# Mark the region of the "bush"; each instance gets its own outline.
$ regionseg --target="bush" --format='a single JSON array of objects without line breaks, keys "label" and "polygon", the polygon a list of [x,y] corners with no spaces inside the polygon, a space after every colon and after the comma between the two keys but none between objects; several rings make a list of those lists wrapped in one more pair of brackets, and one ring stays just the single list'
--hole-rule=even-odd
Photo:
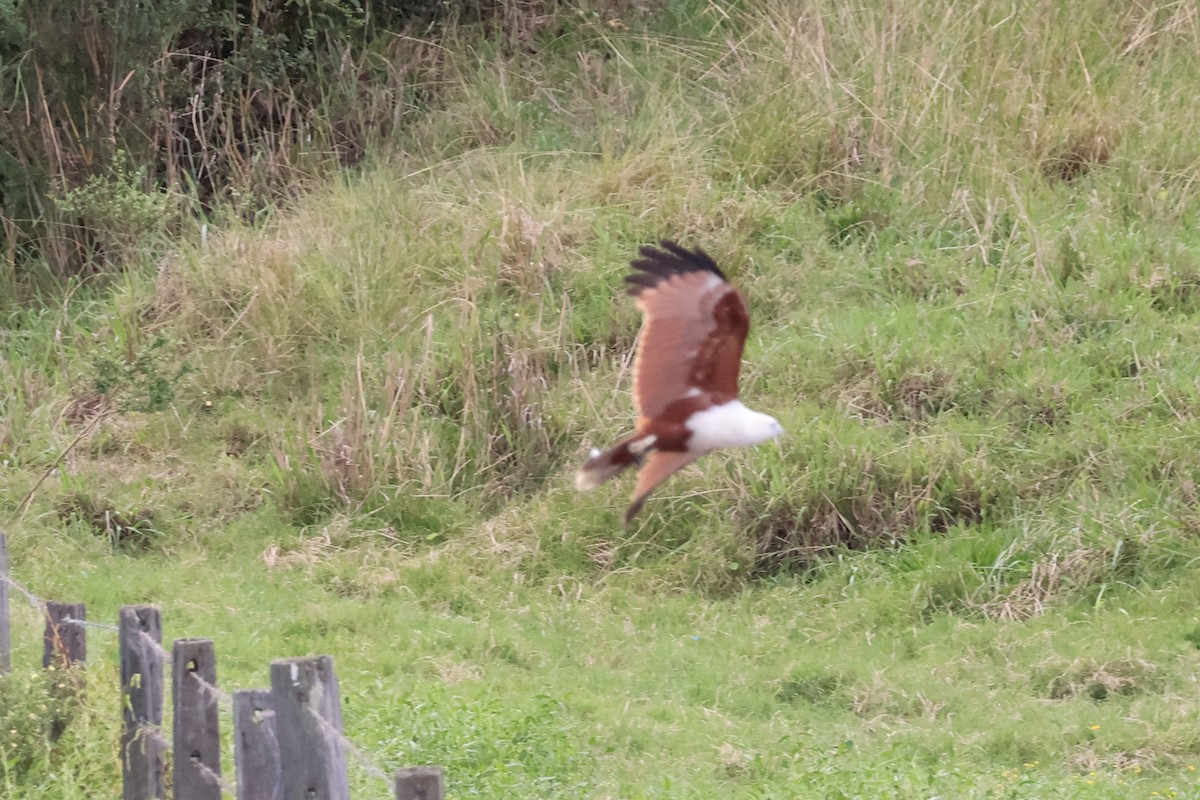
[{"label": "bush", "polygon": [[226,203],[248,218],[305,178],[361,159],[370,141],[407,119],[422,70],[440,56],[427,37],[396,37],[387,32],[427,23],[450,12],[473,17],[494,16],[507,29],[529,30],[514,19],[541,20],[548,2],[403,0],[369,5],[353,0],[170,0],[149,4],[135,0],[45,0],[37,3],[0,0],[0,251],[9,255],[0,278],[12,286],[28,282],[35,265],[43,262],[56,279],[103,272],[127,259],[149,233],[171,228],[167,194],[196,200],[201,210]]}]

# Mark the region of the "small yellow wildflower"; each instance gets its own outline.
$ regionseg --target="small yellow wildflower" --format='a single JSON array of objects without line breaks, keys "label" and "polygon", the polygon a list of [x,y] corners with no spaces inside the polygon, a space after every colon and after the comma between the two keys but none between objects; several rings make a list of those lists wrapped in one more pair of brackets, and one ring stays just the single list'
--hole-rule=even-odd
[{"label": "small yellow wildflower", "polygon": [[1090,726],[1090,730],[1095,731],[1096,731],[1100,730],[1101,726],[1097,724],[1094,724]]}]

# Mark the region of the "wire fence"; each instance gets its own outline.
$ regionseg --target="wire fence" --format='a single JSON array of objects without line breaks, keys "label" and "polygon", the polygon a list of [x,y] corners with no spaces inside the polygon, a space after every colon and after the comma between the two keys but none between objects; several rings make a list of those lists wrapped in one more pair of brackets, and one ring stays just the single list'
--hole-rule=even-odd
[{"label": "wire fence", "polygon": [[[0,532],[0,674],[11,669],[11,620],[8,601],[10,589],[25,599],[45,620],[43,666],[69,669],[86,660],[86,631],[91,630],[117,635],[121,664],[124,722],[121,753],[125,798],[166,798],[166,755],[172,755],[174,800],[219,800],[222,794],[242,799],[327,797],[331,800],[349,800],[346,754],[365,775],[384,784],[397,800],[442,800],[442,770],[437,767],[414,767],[388,772],[343,732],[339,695],[331,657],[322,656],[272,661],[270,690],[243,690],[230,693],[217,685],[211,639],[177,639],[172,654],[161,644],[161,614],[152,606],[122,606],[118,625],[87,620],[83,604],[64,604],[44,599],[13,578],[9,568],[6,537]],[[220,772],[220,717],[232,723],[237,780],[232,782]],[[174,739],[163,735],[164,674],[172,672]],[[50,725],[52,739],[62,734]],[[254,713],[238,713],[245,707]]]}]

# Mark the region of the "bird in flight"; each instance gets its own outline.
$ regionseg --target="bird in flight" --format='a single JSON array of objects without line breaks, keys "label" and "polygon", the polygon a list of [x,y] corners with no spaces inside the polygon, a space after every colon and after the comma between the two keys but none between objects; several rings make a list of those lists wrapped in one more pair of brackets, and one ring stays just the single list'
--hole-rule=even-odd
[{"label": "bird in flight", "polygon": [[595,452],[576,474],[576,489],[590,491],[633,465],[641,465],[632,501],[625,514],[626,525],[640,511],[648,495],[672,474],[705,454],[724,448],[751,446],[780,436],[784,429],[773,417],[750,410],[738,400],[738,377],[742,352],[750,323],[744,299],[708,255],[698,248],[690,251],[671,241],[662,241],[660,247],[642,246],[631,265],[634,272],[624,278],[645,319],[634,365],[633,397],[638,413],[635,435],[602,452]]}]

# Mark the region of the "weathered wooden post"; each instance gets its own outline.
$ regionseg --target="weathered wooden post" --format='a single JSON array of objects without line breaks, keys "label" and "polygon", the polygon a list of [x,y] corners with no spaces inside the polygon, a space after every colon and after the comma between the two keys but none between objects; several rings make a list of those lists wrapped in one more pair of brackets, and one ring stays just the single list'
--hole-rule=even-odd
[{"label": "weathered wooden post", "polygon": [[220,748],[218,710],[218,698],[215,692],[216,684],[215,650],[211,639],[180,639],[174,641],[172,654],[174,786],[174,800],[220,800]]},{"label": "weathered wooden post", "polygon": [[303,658],[278,660],[271,663],[271,691],[279,737],[283,791],[282,800],[349,800],[348,776],[341,733],[343,729],[339,695],[332,659],[328,655]]},{"label": "weathered wooden post", "polygon": [[282,800],[283,792],[280,762],[280,749],[271,692],[267,690],[241,690],[233,693],[233,718],[237,800]]},{"label": "weathered wooden post", "polygon": [[119,624],[119,642],[122,690],[124,701],[124,724],[121,739],[123,774],[123,800],[147,800],[164,798],[164,762],[161,729],[163,714],[163,651],[161,647],[161,616],[158,609],[150,606],[125,606],[120,609]]},{"label": "weathered wooden post", "polygon": [[58,740],[66,729],[71,698],[79,696],[83,689],[83,678],[75,665],[86,661],[86,629],[82,622],[86,620],[85,604],[81,603],[62,603],[48,600],[43,608],[45,619],[43,658],[43,668],[56,671],[53,694],[57,701],[55,711],[50,719],[49,736],[52,741]]},{"label": "weathered wooden post", "polygon": [[443,772],[442,767],[430,766],[400,769],[395,773],[394,782],[395,800],[443,800],[444,795]]},{"label": "weathered wooden post", "polygon": [[43,668],[69,670],[74,663],[86,661],[86,630],[84,625],[78,624],[86,620],[85,603],[65,603],[47,601],[44,611],[46,621],[44,635]]},{"label": "weathered wooden post", "polygon": [[11,670],[11,652],[8,585],[9,566],[6,539],[6,535],[0,531],[0,674],[5,674]]}]

